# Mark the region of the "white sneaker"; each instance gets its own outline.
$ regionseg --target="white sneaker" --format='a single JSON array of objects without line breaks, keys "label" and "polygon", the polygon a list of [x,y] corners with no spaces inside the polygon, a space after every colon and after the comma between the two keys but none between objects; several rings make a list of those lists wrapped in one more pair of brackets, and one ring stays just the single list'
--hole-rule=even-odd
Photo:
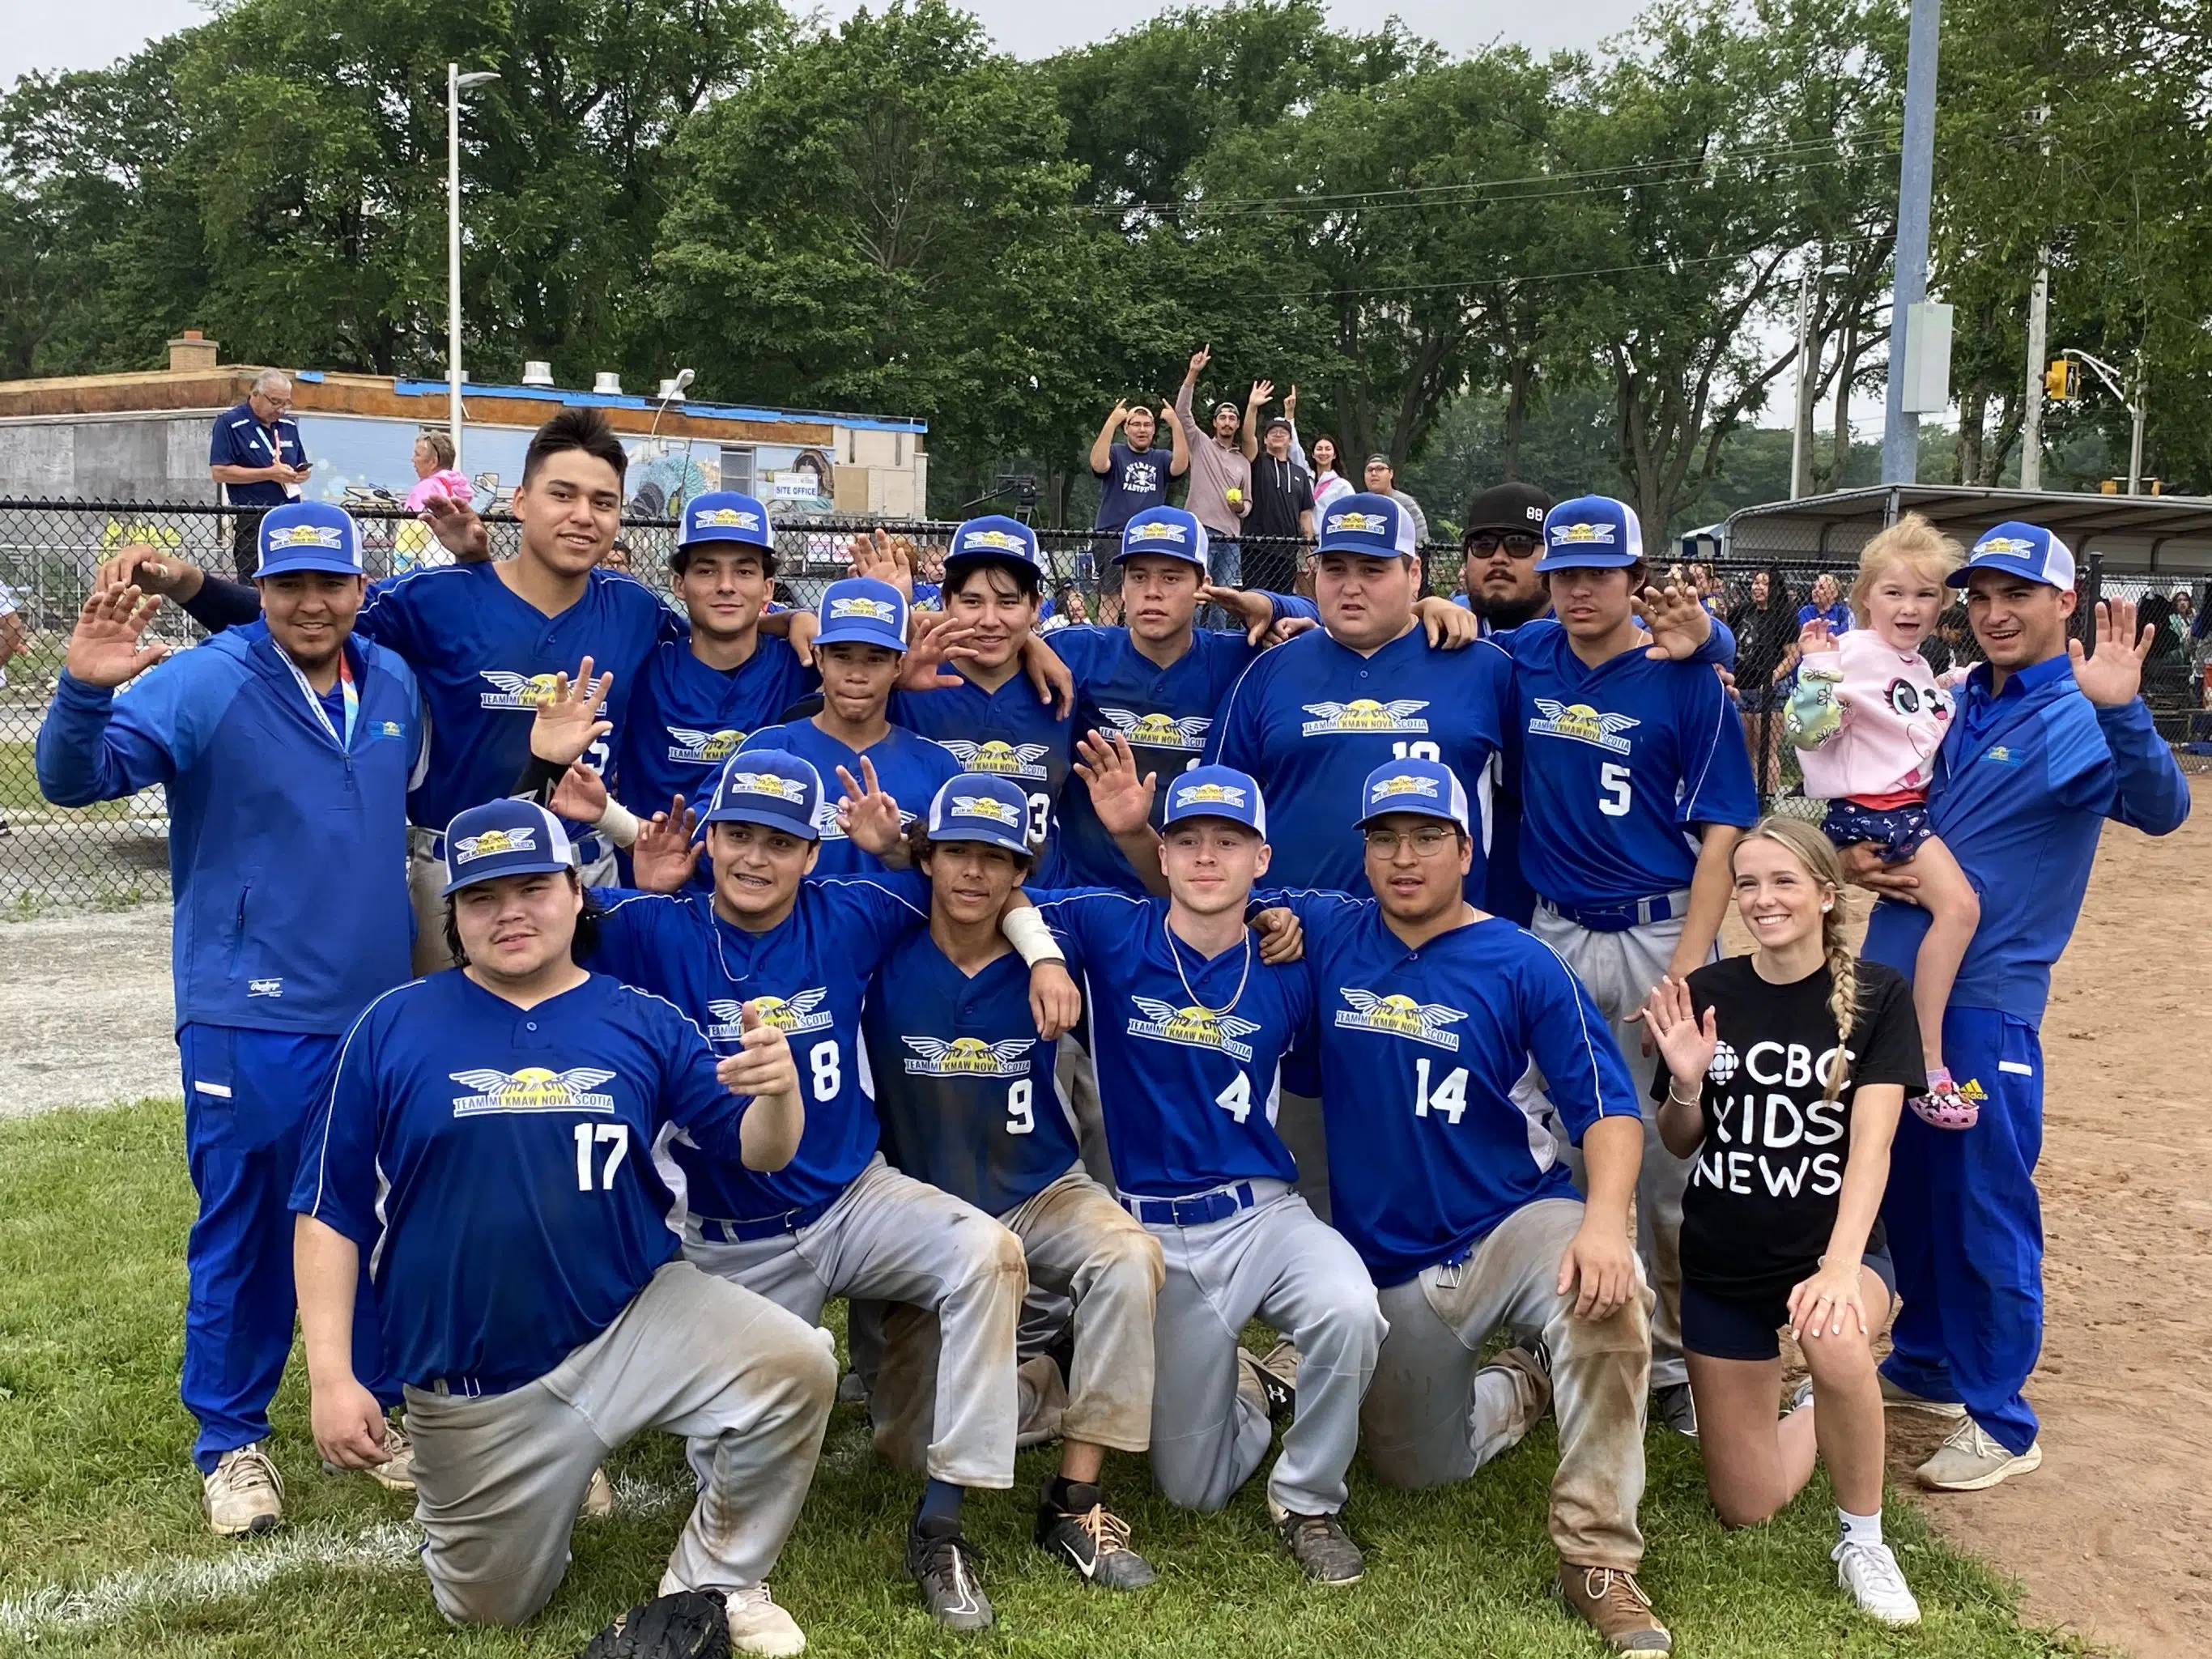
[{"label": "white sneaker", "polygon": [[602,1468],[595,1468],[578,1512],[580,1519],[602,1520],[614,1513],[616,1500],[611,1486]]},{"label": "white sneaker", "polygon": [[416,1491],[412,1467],[413,1449],[411,1441],[397,1419],[387,1420],[385,1443],[391,1457],[384,1463],[370,1467],[362,1472],[387,1490],[404,1492]]},{"label": "white sneaker", "polygon": [[203,1505],[211,1530],[218,1536],[234,1537],[265,1533],[280,1524],[283,1515],[282,1479],[265,1451],[265,1443],[257,1442],[222,1455],[216,1470],[204,1476]]},{"label": "white sneaker", "polygon": [[1832,1552],[1832,1559],[1837,1564],[1839,1585],[1850,1593],[1861,1611],[1877,1620],[1893,1626],[1916,1625],[1921,1617],[1918,1605],[1905,1583],[1893,1552],[1887,1545],[1859,1544],[1840,1540]]},{"label": "white sneaker", "polygon": [[1936,1491],[1969,1492],[1987,1489],[2012,1476],[2034,1471],[2043,1461],[2039,1440],[2023,1453],[2014,1455],[1984,1432],[1971,1417],[1963,1417],[1937,1449],[1916,1472],[1921,1485]]},{"label": "white sneaker", "polygon": [[732,1648],[738,1653],[764,1656],[793,1656],[805,1651],[806,1638],[789,1613],[773,1601],[768,1583],[764,1583],[724,1593]]}]

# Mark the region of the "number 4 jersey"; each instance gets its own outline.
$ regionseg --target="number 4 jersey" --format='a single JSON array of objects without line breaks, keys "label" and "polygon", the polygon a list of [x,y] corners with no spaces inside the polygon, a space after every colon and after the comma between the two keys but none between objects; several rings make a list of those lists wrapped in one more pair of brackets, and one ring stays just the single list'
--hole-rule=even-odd
[{"label": "number 4 jersey", "polygon": [[1353,1243],[1377,1285],[1388,1288],[1439,1263],[1458,1260],[1513,1212],[1538,1199],[1576,1196],[1539,1094],[1516,1089],[1532,1060],[1540,1071],[1552,1105],[1575,1144],[1600,1117],[1639,1114],[1625,1062],[1586,989],[1551,947],[1508,920],[1489,916],[1410,948],[1389,928],[1376,903],[1334,892],[1255,893],[1255,904],[1290,904],[1305,928],[1304,964],[1312,979],[1334,1225]]}]

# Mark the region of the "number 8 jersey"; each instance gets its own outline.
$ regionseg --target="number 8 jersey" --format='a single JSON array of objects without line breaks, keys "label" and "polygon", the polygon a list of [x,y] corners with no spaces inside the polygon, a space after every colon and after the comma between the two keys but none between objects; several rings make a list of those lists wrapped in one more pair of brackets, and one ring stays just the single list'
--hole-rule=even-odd
[{"label": "number 8 jersey", "polygon": [[1291,906],[1305,928],[1304,963],[1313,981],[1334,1225],[1353,1243],[1379,1287],[1403,1282],[1431,1266],[1459,1259],[1514,1211],[1538,1199],[1576,1197],[1540,1095],[1518,1087],[1533,1060],[1567,1134],[1576,1143],[1601,1115],[1637,1115],[1640,1109],[1623,1059],[1586,988],[1551,947],[1505,918],[1486,917],[1410,948],[1389,928],[1376,903],[1335,892],[1255,892],[1255,904]]},{"label": "number 8 jersey", "polygon": [[1748,826],[1758,821],[1758,803],[1746,743],[1733,702],[1711,667],[1703,662],[1651,661],[1639,645],[1591,668],[1574,654],[1564,626],[1542,617],[1516,630],[1511,641],[1523,825],[1519,844],[1522,871],[1538,897],[1570,910],[1618,907],[1690,886],[1698,848],[1687,826],[1704,823]]}]

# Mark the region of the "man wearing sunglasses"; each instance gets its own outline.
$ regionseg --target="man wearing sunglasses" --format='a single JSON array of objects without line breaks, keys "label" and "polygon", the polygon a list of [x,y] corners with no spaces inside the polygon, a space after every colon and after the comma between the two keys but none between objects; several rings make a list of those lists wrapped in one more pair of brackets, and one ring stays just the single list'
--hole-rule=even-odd
[{"label": "man wearing sunglasses", "polygon": [[1509,631],[1550,610],[1550,599],[1543,582],[1533,568],[1542,545],[1543,519],[1554,503],[1549,494],[1529,483],[1511,481],[1479,493],[1471,501],[1461,541],[1463,557],[1462,591],[1454,600],[1476,612],[1485,635]]}]

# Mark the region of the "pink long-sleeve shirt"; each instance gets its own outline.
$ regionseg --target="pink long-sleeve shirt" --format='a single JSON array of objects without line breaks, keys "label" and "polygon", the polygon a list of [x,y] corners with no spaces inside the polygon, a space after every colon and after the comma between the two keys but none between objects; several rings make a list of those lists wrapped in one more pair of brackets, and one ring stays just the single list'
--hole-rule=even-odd
[{"label": "pink long-sleeve shirt", "polygon": [[1824,746],[1800,750],[1807,795],[1820,799],[1889,799],[1924,793],[1932,779],[1934,758],[1954,715],[1954,702],[1917,650],[1899,650],[1870,629],[1856,629],[1840,637],[1833,652],[1808,655],[1802,661],[1808,669],[1840,659],[1841,728]]}]

